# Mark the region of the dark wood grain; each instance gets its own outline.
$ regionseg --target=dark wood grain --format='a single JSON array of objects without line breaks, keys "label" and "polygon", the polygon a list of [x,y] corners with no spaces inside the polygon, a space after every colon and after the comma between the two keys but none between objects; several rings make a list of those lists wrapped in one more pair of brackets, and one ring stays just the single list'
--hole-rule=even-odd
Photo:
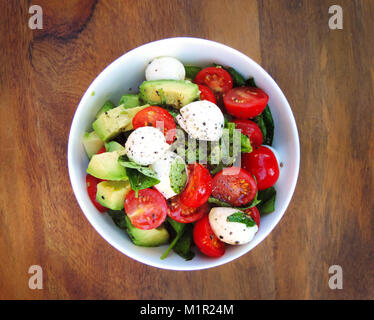
[{"label": "dark wood grain", "polygon": [[[15,1],[0,2],[1,49],[0,54],[0,134],[1,147],[0,168],[0,298],[49,299],[287,299],[374,299],[373,243],[374,183],[373,160],[374,156],[373,103],[374,76],[372,31],[374,27],[374,2],[367,0],[339,0],[344,12],[344,29],[333,31],[328,28],[328,8],[334,1],[315,0],[303,1],[292,0],[242,1],[150,1],[38,1],[44,12],[44,29],[31,31],[28,27],[28,1]],[[79,100],[88,86],[103,68],[123,53],[141,44],[154,40],[174,36],[194,36],[220,41],[242,51],[264,66],[283,89],[295,114],[301,141],[301,171],[294,198],[283,219],[270,236],[250,253],[229,264],[209,270],[190,272],[165,271],[143,265],[116,251],[98,235],[82,214],[71,190],[67,169],[67,141],[70,124]],[[42,265],[44,272],[44,290],[30,290],[28,286],[28,267],[34,264]],[[344,290],[330,290],[328,286],[328,267],[335,264],[341,265],[344,273]]]}]

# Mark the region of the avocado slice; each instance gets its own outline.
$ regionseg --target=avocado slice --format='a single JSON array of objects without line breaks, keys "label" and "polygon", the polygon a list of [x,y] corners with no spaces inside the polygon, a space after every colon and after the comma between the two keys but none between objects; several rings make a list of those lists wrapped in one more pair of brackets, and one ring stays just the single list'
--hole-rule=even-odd
[{"label": "avocado slice", "polygon": [[124,151],[125,149],[121,144],[115,141],[111,141],[107,143],[105,143],[105,147],[107,152],[120,151]]},{"label": "avocado slice", "polygon": [[115,210],[122,210],[124,207],[124,200],[127,194],[130,192],[131,188],[129,181],[101,181],[97,186],[96,200],[102,205],[110,209]]},{"label": "avocado slice", "polygon": [[139,88],[140,92],[140,98],[147,103],[159,105],[163,104],[170,105],[178,109],[190,103],[199,98],[200,92],[197,85],[189,81],[185,80],[155,80],[153,81],[145,81],[141,84]]},{"label": "avocado slice", "polygon": [[109,100],[104,103],[104,104],[97,113],[96,115],[96,119],[97,118],[102,114],[116,107],[114,103],[111,101]]},{"label": "avocado slice", "polygon": [[165,227],[161,226],[157,228],[148,230],[144,230],[137,228],[132,225],[130,220],[126,214],[125,220],[126,218],[126,227],[125,229],[132,242],[136,245],[140,246],[149,247],[154,247],[162,245],[168,243],[169,239],[169,234]]},{"label": "avocado slice", "polygon": [[138,94],[124,94],[121,98],[119,102],[119,105],[123,105],[125,109],[133,108],[141,105],[140,99]]},{"label": "avocado slice", "polygon": [[95,154],[91,159],[88,165],[87,173],[97,178],[107,180],[119,181],[123,181],[128,180],[127,174],[126,173],[126,169],[118,163],[118,157],[126,152],[122,151],[114,151],[112,152],[106,152],[99,154]]},{"label": "avocado slice", "polygon": [[93,132],[87,132],[83,135],[82,140],[83,145],[85,149],[87,155],[89,159],[101,149],[104,145],[104,143],[99,137],[95,131],[91,131]]},{"label": "avocado slice", "polygon": [[141,106],[129,109],[125,109],[123,105],[122,105],[103,113],[96,119],[92,125],[93,128],[99,137],[105,142],[113,138],[123,131],[132,130],[132,120],[136,113],[149,106],[147,105]]}]

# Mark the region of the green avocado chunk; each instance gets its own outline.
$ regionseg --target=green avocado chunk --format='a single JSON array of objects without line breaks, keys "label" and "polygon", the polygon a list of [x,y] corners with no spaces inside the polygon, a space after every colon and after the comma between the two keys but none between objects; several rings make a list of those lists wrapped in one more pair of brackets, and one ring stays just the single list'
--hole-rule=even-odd
[{"label": "green avocado chunk", "polygon": [[102,114],[116,107],[114,103],[111,101],[109,100],[104,103],[104,104],[97,113],[96,115],[96,119],[97,118]]},{"label": "green avocado chunk", "polygon": [[104,145],[104,141],[101,140],[95,131],[91,131],[93,132],[87,132],[83,135],[82,140],[83,145],[85,149],[87,155],[89,159],[101,149]]},{"label": "green avocado chunk", "polygon": [[115,151],[111,152],[106,152],[99,154],[95,154],[91,159],[88,165],[87,173],[97,178],[105,180],[119,181],[123,181],[128,180],[127,173],[126,175],[126,170],[123,166],[118,163],[118,157],[126,152],[123,151]]},{"label": "green avocado chunk", "polygon": [[140,99],[138,94],[124,94],[121,98],[119,102],[119,105],[123,105],[125,109],[133,108],[141,105]]},{"label": "green avocado chunk", "polygon": [[136,113],[149,106],[147,105],[141,106],[129,109],[125,109],[123,105],[122,105],[103,113],[96,119],[92,125],[93,128],[99,137],[105,142],[113,138],[119,134],[124,131],[132,130],[132,120]]},{"label": "green avocado chunk", "polygon": [[111,141],[107,143],[105,143],[105,147],[107,152],[120,151],[122,151],[126,149],[119,143],[115,141]]},{"label": "green avocado chunk", "polygon": [[168,243],[169,239],[169,234],[164,225],[154,229],[146,230],[138,229],[132,225],[130,219],[126,215],[126,231],[131,240],[135,245],[147,247],[154,247],[162,245]]},{"label": "green avocado chunk", "polygon": [[140,92],[140,98],[144,101],[149,104],[164,105],[170,105],[175,108],[179,109],[188,104],[199,98],[200,93],[199,89],[197,85],[187,80],[156,80],[152,81],[145,81],[141,84],[139,88]]},{"label": "green avocado chunk", "polygon": [[122,210],[124,207],[124,202],[126,195],[130,192],[131,188],[129,181],[102,181],[97,185],[97,189],[96,198],[99,203],[105,207],[114,210]]}]

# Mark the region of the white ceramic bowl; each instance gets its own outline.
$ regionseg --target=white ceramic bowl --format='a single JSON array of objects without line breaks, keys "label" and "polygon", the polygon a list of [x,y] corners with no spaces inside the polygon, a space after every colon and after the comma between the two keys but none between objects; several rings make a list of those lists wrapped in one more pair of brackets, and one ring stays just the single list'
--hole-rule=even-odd
[{"label": "white ceramic bowl", "polygon": [[[101,72],[88,88],[78,106],[71,127],[68,145],[68,165],[71,182],[75,196],[83,212],[91,224],[104,239],[121,252],[130,257],[145,264],[165,269],[178,270],[196,270],[214,267],[231,261],[245,254],[265,239],[281,219],[291,199],[296,185],[299,168],[299,140],[296,124],[290,107],[283,93],[273,79],[256,63],[241,52],[219,43],[203,39],[193,38],[170,38],[149,43],[132,50],[121,56]],[[269,103],[275,123],[274,147],[278,153],[283,165],[279,179],[276,185],[277,195],[275,206],[276,211],[263,217],[260,228],[253,241],[246,245],[238,246],[228,246],[225,255],[218,259],[206,257],[198,253],[192,261],[186,261],[172,252],[164,261],[159,258],[167,246],[155,248],[146,248],[133,245],[125,233],[114,225],[111,219],[105,214],[99,213],[91,202],[86,190],[85,178],[88,161],[81,140],[84,132],[90,129],[96,113],[104,102],[109,98],[117,103],[123,94],[129,92],[137,92],[138,87],[144,79],[144,71],[148,62],[159,56],[170,56],[175,57],[187,64],[204,66],[215,63],[233,67],[246,77],[254,76],[257,85],[263,89],[270,97]]]}]

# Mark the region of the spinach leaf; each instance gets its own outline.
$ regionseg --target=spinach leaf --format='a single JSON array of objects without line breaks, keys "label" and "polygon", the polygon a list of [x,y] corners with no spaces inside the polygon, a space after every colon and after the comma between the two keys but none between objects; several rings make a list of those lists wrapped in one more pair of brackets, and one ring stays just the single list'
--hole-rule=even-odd
[{"label": "spinach leaf", "polygon": [[169,246],[163,254],[162,254],[161,258],[162,260],[166,258],[169,253],[174,247],[182,236],[185,231],[186,225],[187,224],[180,223],[174,220],[169,217],[167,217],[167,220],[172,227],[176,233],[176,235],[175,237]]},{"label": "spinach leaf", "polygon": [[172,163],[170,167],[170,171],[169,175],[170,181],[170,185],[173,191],[178,194],[183,190],[186,184],[187,180],[187,176],[186,167],[184,161],[180,158],[176,158]]},{"label": "spinach leaf", "polygon": [[230,68],[225,69],[231,76],[233,80],[233,87],[244,86],[246,85],[246,82],[243,76],[233,68],[232,67],[228,67]]},{"label": "spinach leaf", "polygon": [[130,182],[131,187],[135,192],[135,196],[138,197],[138,191],[144,189],[154,186],[160,182],[157,177],[155,172],[151,168],[140,165],[132,161],[130,161],[126,155],[121,155],[118,160],[119,164],[126,168],[126,172]]},{"label": "spinach leaf", "polygon": [[127,224],[126,222],[126,218],[127,216],[123,210],[112,210],[108,209],[107,214],[111,217],[113,221],[116,225],[118,227],[121,229],[125,229]]},{"label": "spinach leaf", "polygon": [[273,212],[275,209],[275,207],[276,191],[274,187],[271,187],[264,190],[259,191],[258,193],[258,197],[261,201],[261,203],[257,207],[260,213],[260,214],[264,214]]},{"label": "spinach leaf", "polygon": [[202,68],[197,66],[190,66],[186,65],[184,66],[185,70],[185,77],[189,79],[194,80],[199,72],[203,69]]},{"label": "spinach leaf", "polygon": [[262,114],[260,114],[260,115],[256,117],[253,119],[259,127],[262,133],[264,141],[265,141],[267,134],[267,130]]},{"label": "spinach leaf", "polygon": [[225,202],[211,196],[208,199],[208,203],[216,204],[217,205],[221,207],[231,207],[231,205]]},{"label": "spinach leaf", "polygon": [[227,221],[230,222],[236,222],[245,224],[248,227],[252,227],[256,225],[256,224],[253,218],[241,211],[238,211],[227,217]]},{"label": "spinach leaf", "polygon": [[182,257],[187,261],[192,259],[195,255],[191,248],[193,244],[193,224],[186,224],[184,233],[176,243],[174,247],[173,246],[173,251],[177,253],[178,255]]}]

